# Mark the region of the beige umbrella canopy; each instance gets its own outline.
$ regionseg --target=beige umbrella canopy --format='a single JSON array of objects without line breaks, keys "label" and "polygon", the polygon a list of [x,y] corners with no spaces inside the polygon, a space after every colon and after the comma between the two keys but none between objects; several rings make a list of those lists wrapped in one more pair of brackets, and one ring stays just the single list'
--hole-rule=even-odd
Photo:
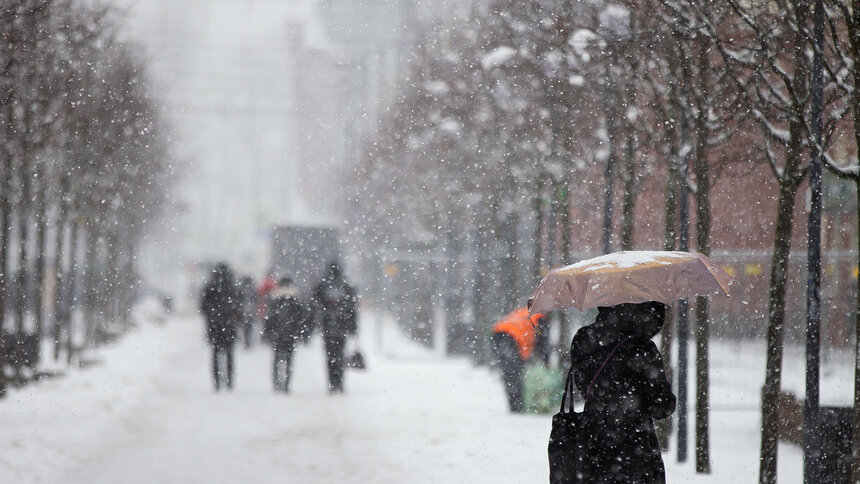
[{"label": "beige umbrella canopy", "polygon": [[625,303],[637,303],[650,301],[671,302],[675,300],[694,296],[729,295],[729,285],[735,280],[706,256],[697,253],[664,251],[623,251],[585,260],[575,264],[551,270],[541,282],[528,302],[530,313],[543,313],[549,311],[574,307],[580,310],[596,307],[609,306]]}]

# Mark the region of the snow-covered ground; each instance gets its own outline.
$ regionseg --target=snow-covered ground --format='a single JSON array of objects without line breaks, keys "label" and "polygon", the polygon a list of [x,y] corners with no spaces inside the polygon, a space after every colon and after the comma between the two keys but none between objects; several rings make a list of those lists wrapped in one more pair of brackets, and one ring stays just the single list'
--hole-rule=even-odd
[{"label": "snow-covered ground", "polygon": [[[15,391],[0,406],[0,481],[22,483],[194,483],[273,482],[449,483],[547,482],[546,446],[551,417],[508,414],[498,376],[485,368],[476,368],[464,359],[445,359],[404,339],[389,321],[369,313],[362,320],[362,347],[369,369],[347,371],[346,395],[328,395],[320,340],[297,349],[292,392],[288,395],[273,393],[270,382],[270,351],[262,346],[236,352],[236,389],[231,393],[213,393],[209,375],[209,350],[203,340],[202,322],[198,317],[172,318],[163,325],[144,324],[117,344],[100,352],[101,364]],[[689,463],[676,464],[674,449],[664,455],[669,482],[756,482],[758,470],[758,397],[763,365],[761,346],[715,344],[712,356],[712,475],[695,475],[691,447]],[[844,400],[851,369],[836,355],[824,369],[823,396],[829,390]],[[802,457],[798,448],[780,445],[779,482],[801,482]],[[802,389],[800,354],[790,354],[786,361],[788,386]]]}]

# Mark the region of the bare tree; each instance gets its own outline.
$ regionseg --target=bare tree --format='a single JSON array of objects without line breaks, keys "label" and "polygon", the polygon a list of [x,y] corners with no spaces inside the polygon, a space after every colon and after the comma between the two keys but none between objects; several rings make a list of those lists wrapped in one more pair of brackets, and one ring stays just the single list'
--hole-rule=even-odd
[{"label": "bare tree", "polygon": [[[809,136],[808,119],[810,60],[809,56],[811,15],[809,3],[789,0],[775,2],[771,5],[749,5],[733,0],[729,0],[731,19],[725,27],[717,26],[705,6],[700,6],[697,11],[725,64],[730,79],[744,96],[741,104],[761,130],[765,148],[763,153],[780,188],[775,225],[775,237],[770,277],[765,385],[762,397],[762,429],[760,483],[771,483],[776,481],[777,418],[777,403],[781,385],[787,270],[796,194],[806,175],[811,143]],[[827,105],[832,110],[834,97]]]},{"label": "bare tree", "polygon": [[[50,243],[54,254],[53,270],[57,292],[54,308],[55,357],[59,357],[63,320],[59,314],[65,299],[73,298],[82,227],[92,236],[86,253],[102,258],[105,273],[89,272],[89,287],[107,288],[100,296],[98,312],[107,318],[106,301],[116,297],[121,284],[114,283],[121,264],[127,265],[134,255],[124,258],[108,249],[107,239],[120,233],[130,241],[110,245],[133,247],[163,207],[170,180],[170,163],[156,106],[145,83],[145,66],[130,47],[116,40],[117,25],[108,7],[94,6],[73,0],[29,0],[4,3],[0,18],[0,32],[4,41],[0,47],[2,97],[0,101],[0,137],[0,288],[0,323],[4,323],[9,312],[10,288],[15,288],[14,309],[15,339],[10,347],[2,324],[3,343],[0,348],[17,347],[17,356],[25,338],[38,348],[48,307],[43,305]],[[11,362],[20,380],[22,367],[38,364],[38,349],[29,362],[0,353],[0,396],[5,389],[5,365]],[[63,270],[64,254],[69,253],[73,267]],[[15,257],[16,278],[10,277],[11,256]],[[10,241],[14,235],[18,250],[12,255]],[[35,328],[28,327],[28,314],[34,316]],[[122,304],[132,304],[127,296]],[[74,346],[69,338],[66,348]]]}]

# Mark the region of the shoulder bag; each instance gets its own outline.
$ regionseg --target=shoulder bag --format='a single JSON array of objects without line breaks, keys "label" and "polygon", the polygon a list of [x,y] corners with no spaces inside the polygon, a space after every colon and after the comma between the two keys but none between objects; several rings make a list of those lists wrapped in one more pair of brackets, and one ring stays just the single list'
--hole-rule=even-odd
[{"label": "shoulder bag", "polygon": [[[550,478],[550,484],[561,484],[586,482],[591,474],[589,466],[589,450],[590,436],[586,430],[584,412],[578,412],[574,411],[573,392],[575,385],[573,381],[573,367],[568,373],[559,412],[553,416],[551,432],[548,447]],[[606,358],[593,377],[586,391],[584,400],[587,400],[591,389],[606,365],[619,347],[627,341],[629,337],[617,344]]]}]

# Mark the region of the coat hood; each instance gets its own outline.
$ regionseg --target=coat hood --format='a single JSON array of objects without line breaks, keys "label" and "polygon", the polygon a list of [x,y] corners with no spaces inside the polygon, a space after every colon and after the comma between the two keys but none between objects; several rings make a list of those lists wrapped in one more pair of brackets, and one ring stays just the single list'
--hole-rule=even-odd
[{"label": "coat hood", "polygon": [[274,288],[270,294],[271,298],[288,297],[299,297],[299,292],[295,285],[288,285],[286,286],[281,286]]},{"label": "coat hood", "polygon": [[635,304],[622,304],[610,307],[600,307],[594,323],[579,330],[572,341],[571,348],[571,354],[572,362],[575,366],[585,358],[595,354],[602,354],[609,351],[619,342],[629,337],[649,339],[658,334],[665,320],[666,305],[659,302],[648,302]]}]

